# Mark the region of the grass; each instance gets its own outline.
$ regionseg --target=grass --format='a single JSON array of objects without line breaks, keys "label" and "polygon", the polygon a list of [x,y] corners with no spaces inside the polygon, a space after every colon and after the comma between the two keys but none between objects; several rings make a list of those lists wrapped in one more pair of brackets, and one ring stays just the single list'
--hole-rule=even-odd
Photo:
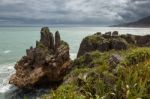
[{"label": "grass", "polygon": [[140,62],[142,62],[148,59],[150,59],[150,49],[148,48],[140,48],[132,50],[131,50],[130,54],[129,52],[128,55],[126,57],[126,64],[128,65],[132,65],[136,64]]},{"label": "grass", "polygon": [[[86,55],[82,56],[74,61],[73,64],[74,68],[73,69],[70,73],[66,75],[64,79],[64,83],[57,88],[56,90],[52,90],[49,94],[43,96],[42,98],[45,99],[150,99],[150,48],[135,48],[124,51],[117,51],[117,52],[113,50],[108,52],[102,53],[95,51]],[[121,55],[123,59],[116,67],[113,71],[109,71],[109,63],[108,65],[109,58],[113,53]],[[90,68],[91,64],[93,64],[92,67],[91,66]]]}]

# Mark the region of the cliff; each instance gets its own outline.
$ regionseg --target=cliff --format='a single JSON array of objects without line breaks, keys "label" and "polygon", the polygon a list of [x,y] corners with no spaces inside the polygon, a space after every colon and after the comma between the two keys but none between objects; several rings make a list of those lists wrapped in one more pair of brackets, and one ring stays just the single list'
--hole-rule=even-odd
[{"label": "cliff", "polygon": [[135,46],[144,47],[150,46],[150,35],[141,36],[137,35],[133,35],[129,34],[125,35],[118,35],[120,34],[116,31],[112,32],[108,32],[104,34],[102,34],[99,32],[93,35],[85,37],[82,41],[80,45],[80,46],[77,57],[79,57],[83,55],[88,52],[96,51],[97,50],[101,52],[104,52],[112,50],[125,50],[131,47],[131,46]]},{"label": "cliff", "polygon": [[99,32],[93,35],[85,37],[81,43],[78,55],[78,58],[73,61],[72,64],[72,69],[64,78],[64,80],[62,84],[55,90],[51,93],[42,96],[42,99],[98,99],[133,99],[140,98],[149,99],[150,97],[150,61],[150,36],[148,35],[143,36],[137,35],[119,35],[118,31],[113,32],[113,33],[109,32],[102,34]]}]

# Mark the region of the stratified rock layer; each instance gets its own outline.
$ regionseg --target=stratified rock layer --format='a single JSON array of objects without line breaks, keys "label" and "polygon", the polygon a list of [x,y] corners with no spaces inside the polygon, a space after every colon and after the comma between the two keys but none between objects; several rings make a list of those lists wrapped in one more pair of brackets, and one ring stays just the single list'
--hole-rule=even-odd
[{"label": "stratified rock layer", "polygon": [[58,31],[55,34],[55,41],[53,35],[49,30],[48,27],[45,27],[41,29],[41,40],[36,42],[36,48],[30,47],[30,49],[27,49],[26,52],[27,55],[22,57],[22,59],[18,62],[15,64],[16,73],[11,76],[9,83],[12,84],[13,84],[20,88],[31,88],[36,86],[37,85],[44,85],[48,83],[49,82],[53,82],[62,80],[64,76],[70,65],[69,47],[67,43],[63,41],[61,41],[60,35]]},{"label": "stratified rock layer", "polygon": [[118,31],[114,31],[113,33],[109,32],[104,33],[106,34],[97,33],[95,34],[84,38],[81,43],[80,46],[77,57],[79,57],[83,55],[88,52],[92,52],[93,51],[98,50],[102,52],[111,50],[115,49],[113,50],[125,50],[129,48],[130,46],[134,46],[135,44],[135,46],[144,47],[150,47],[150,35],[141,36],[137,35],[133,35],[129,34],[125,35],[119,35]]}]

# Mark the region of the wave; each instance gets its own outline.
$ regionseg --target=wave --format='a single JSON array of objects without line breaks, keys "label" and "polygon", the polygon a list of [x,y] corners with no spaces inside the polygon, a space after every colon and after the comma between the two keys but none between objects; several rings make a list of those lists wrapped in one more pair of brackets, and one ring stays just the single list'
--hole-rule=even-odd
[{"label": "wave", "polygon": [[14,68],[14,64],[16,63],[10,63],[8,64],[1,64],[0,67],[0,76],[1,74],[0,79],[2,79],[2,82],[0,84],[0,96],[4,95],[4,93],[9,92],[15,89],[11,87],[13,86],[8,83],[9,81],[10,76],[15,72]]},{"label": "wave", "polygon": [[11,52],[11,50],[6,50],[2,52],[5,54],[7,54]]},{"label": "wave", "polygon": [[77,57],[77,53],[70,53],[70,58],[73,60]]},{"label": "wave", "polygon": [[[9,97],[16,97],[18,96],[18,93],[24,95],[24,94],[23,92],[19,92],[21,91],[16,87],[13,85],[9,84],[9,79],[10,77],[15,71],[14,67],[15,63],[10,63],[8,64],[0,64],[0,74],[2,74],[0,77],[0,98],[3,99],[12,99]],[[44,93],[48,91],[44,89],[42,91],[39,90],[35,90],[37,91],[34,96],[33,94],[32,96],[35,97],[36,97],[41,94],[41,92],[44,92]],[[70,56],[73,61],[76,57],[78,55],[76,54],[78,53],[70,53]],[[5,53],[9,53],[11,51],[7,50],[6,49]],[[39,93],[38,91],[40,91]],[[30,95],[30,93],[28,94]],[[16,94],[17,96],[15,96]],[[28,96],[30,97],[32,97],[30,96]],[[19,99],[21,99],[20,97]]]},{"label": "wave", "polygon": [[9,79],[11,75],[15,72],[14,68],[14,64],[16,63],[10,63],[6,64],[1,64],[0,67],[0,76],[1,74],[0,79],[2,79],[2,81],[0,83],[0,98],[3,99],[12,99],[9,97],[13,97],[10,95],[13,95],[13,91],[14,93],[17,89],[18,88],[13,85],[9,84]]}]

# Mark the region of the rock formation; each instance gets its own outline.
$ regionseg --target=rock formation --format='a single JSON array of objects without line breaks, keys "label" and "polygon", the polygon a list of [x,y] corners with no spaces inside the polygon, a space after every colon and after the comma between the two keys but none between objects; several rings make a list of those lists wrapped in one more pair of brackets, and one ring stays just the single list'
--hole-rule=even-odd
[{"label": "rock formation", "polygon": [[124,59],[118,54],[115,54],[111,55],[108,61],[109,65],[109,70],[111,71],[117,67],[117,65]]},{"label": "rock formation", "polygon": [[15,64],[16,73],[11,76],[9,83],[12,84],[13,84],[20,88],[30,88],[34,87],[38,85],[46,84],[50,82],[54,82],[62,80],[64,76],[70,65],[69,51],[69,47],[67,43],[63,41],[61,41],[60,35],[58,31],[55,34],[55,41],[53,35],[49,30],[48,27],[45,27],[41,29],[41,40],[36,42],[36,48],[30,47],[31,48],[26,50],[26,56],[24,56]]},{"label": "rock formation", "polygon": [[107,32],[104,34],[99,33],[99,32],[95,34],[84,38],[81,43],[80,46],[77,57],[79,57],[85,54],[85,53],[93,51],[98,50],[102,52],[111,50],[115,49],[113,50],[125,50],[129,48],[129,47],[133,45],[141,47],[150,47],[150,35],[141,36],[137,35],[133,35],[129,34],[125,35],[119,35],[118,31],[113,31],[115,32],[110,33],[112,32]]},{"label": "rock formation", "polygon": [[126,41],[120,37],[118,35],[117,37],[111,36],[111,32],[107,32],[107,33],[100,35],[95,35],[89,36],[83,39],[81,43],[77,57],[84,55],[85,53],[93,51],[98,50],[102,52],[112,50],[112,49],[119,50],[127,49],[128,47],[128,45]]},{"label": "rock formation", "polygon": [[114,31],[112,34],[112,36],[118,36],[118,31]]}]

